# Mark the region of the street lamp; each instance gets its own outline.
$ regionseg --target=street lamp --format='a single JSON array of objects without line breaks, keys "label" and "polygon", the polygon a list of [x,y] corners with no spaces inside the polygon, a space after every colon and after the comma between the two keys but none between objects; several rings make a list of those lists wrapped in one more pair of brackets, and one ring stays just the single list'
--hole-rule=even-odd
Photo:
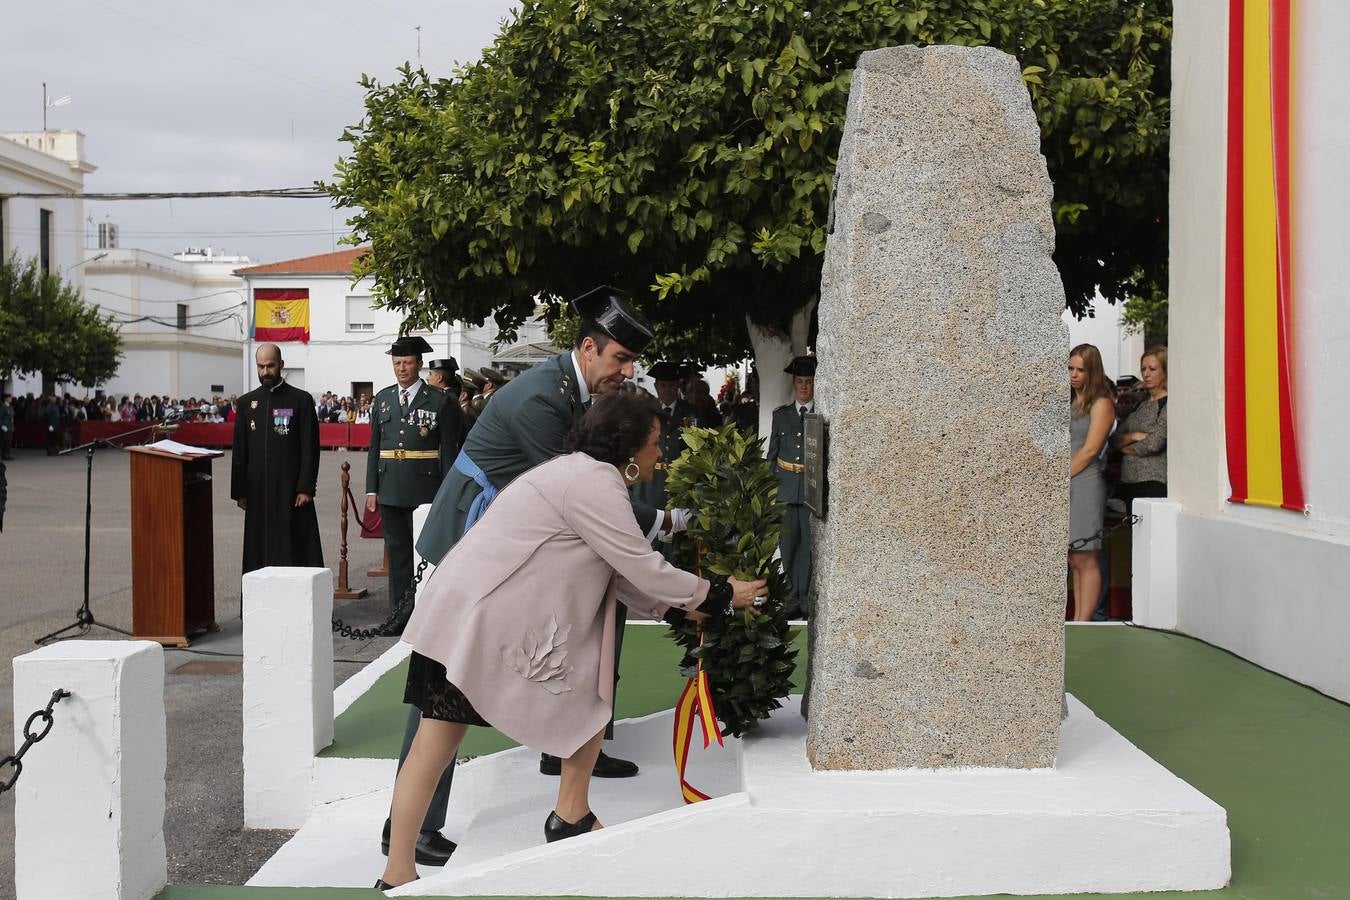
[{"label": "street lamp", "polygon": [[106,251],[76,263],[63,269],[60,273],[62,277],[67,273],[72,270],[83,265],[103,259],[109,255]]}]

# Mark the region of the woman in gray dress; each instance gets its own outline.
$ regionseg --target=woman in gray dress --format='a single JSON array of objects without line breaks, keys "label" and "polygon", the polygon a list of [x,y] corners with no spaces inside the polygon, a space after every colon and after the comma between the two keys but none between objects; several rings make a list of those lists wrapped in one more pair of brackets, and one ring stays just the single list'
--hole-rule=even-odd
[{"label": "woman in gray dress", "polygon": [[1128,511],[1132,511],[1132,501],[1138,497],[1165,497],[1167,493],[1167,348],[1163,346],[1150,347],[1141,358],[1140,366],[1143,385],[1148,390],[1148,398],[1124,419],[1113,442],[1122,453],[1120,495],[1126,502]]},{"label": "woman in gray dress", "polygon": [[1106,488],[1101,469],[1100,456],[1115,419],[1114,407],[1099,350],[1091,344],[1081,344],[1071,350],[1068,367],[1072,396],[1070,430],[1071,445],[1070,482],[1070,547],[1068,561],[1072,574],[1074,621],[1090,621],[1098,601],[1101,587],[1101,573],[1097,558],[1100,547]]}]

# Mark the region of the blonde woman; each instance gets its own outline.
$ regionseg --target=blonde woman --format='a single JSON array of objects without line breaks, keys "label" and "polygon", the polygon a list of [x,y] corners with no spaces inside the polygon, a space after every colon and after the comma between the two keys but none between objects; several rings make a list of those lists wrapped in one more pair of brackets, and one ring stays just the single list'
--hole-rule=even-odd
[{"label": "blonde woman", "polygon": [[1101,587],[1101,573],[1097,558],[1105,502],[1106,486],[1101,470],[1100,456],[1115,419],[1114,407],[1099,350],[1091,344],[1081,344],[1071,349],[1068,367],[1072,395],[1070,429],[1071,444],[1070,483],[1070,547],[1068,561],[1072,573],[1074,621],[1090,621],[1097,603]]},{"label": "blonde woman", "polygon": [[1115,445],[1121,452],[1121,493],[1132,510],[1132,500],[1138,497],[1165,497],[1167,470],[1167,348],[1163,346],[1150,347],[1140,359],[1141,379],[1149,397],[1125,418],[1114,440]]}]

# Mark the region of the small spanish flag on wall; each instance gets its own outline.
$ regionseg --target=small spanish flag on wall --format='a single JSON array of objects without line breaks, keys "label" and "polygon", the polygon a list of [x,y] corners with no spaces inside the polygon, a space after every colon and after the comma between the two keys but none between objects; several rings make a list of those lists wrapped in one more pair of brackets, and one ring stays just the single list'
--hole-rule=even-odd
[{"label": "small spanish flag on wall", "polygon": [[1291,138],[1291,0],[1229,0],[1229,38],[1225,311],[1225,411],[1227,462],[1232,502],[1304,511],[1305,501],[1296,442],[1291,379],[1290,334],[1292,305]]},{"label": "small spanish flag on wall", "polygon": [[307,288],[287,289],[257,288],[254,292],[255,321],[254,340],[280,343],[297,341],[307,343],[310,337],[309,326],[309,294]]}]

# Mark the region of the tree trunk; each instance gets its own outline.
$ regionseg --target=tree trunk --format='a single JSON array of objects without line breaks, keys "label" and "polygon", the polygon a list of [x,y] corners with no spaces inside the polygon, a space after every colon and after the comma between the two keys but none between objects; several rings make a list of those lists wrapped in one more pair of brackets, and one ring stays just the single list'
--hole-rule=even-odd
[{"label": "tree trunk", "polygon": [[762,438],[769,434],[773,410],[790,401],[793,397],[791,379],[783,370],[794,357],[807,354],[811,318],[818,302],[818,297],[814,297],[793,315],[789,328],[791,333],[785,334],[778,328],[758,324],[747,318],[747,327],[753,349],[755,364],[759,377],[759,433]]}]

